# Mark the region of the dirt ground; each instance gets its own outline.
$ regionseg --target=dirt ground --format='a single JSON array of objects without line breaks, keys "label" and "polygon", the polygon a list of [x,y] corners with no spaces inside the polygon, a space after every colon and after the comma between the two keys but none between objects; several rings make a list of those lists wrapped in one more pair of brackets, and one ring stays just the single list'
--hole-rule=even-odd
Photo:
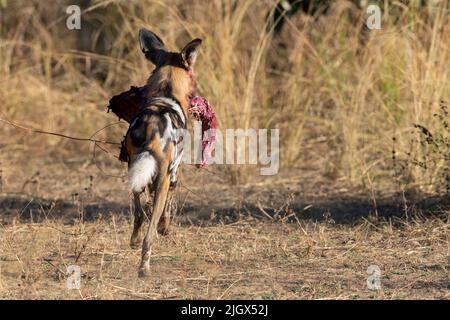
[{"label": "dirt ground", "polygon": [[[136,1],[102,0],[0,1],[0,299],[450,299],[450,128],[448,120],[450,109],[450,1],[409,1],[300,1],[263,0],[245,1],[158,0]],[[182,88],[188,79],[173,68],[181,65],[189,66],[189,83],[196,79],[196,92],[212,103],[229,159],[227,129],[258,136],[257,146],[247,139],[246,147],[254,147],[260,164],[265,150],[279,155],[280,172],[273,176],[260,176],[259,167],[211,166],[201,169],[183,164],[176,196],[178,210],[169,235],[157,239],[151,258],[151,277],[141,280],[137,275],[140,252],[129,247],[132,223],[125,165],[114,158],[129,125],[107,110],[108,100],[133,86],[143,86],[156,66],[167,70],[151,91],[180,98],[192,96]],[[139,32],[144,28],[156,33],[171,54],[162,53],[163,46]],[[197,37],[203,40],[195,67],[193,47],[185,45]],[[272,136],[265,149],[261,128]],[[91,138],[101,140],[94,156]],[[148,49],[151,42],[158,53],[156,59]],[[369,28],[369,21],[380,23],[382,28]],[[77,137],[84,141],[59,137],[55,134]],[[183,56],[174,57],[184,47]],[[42,130],[55,133],[42,136]]]},{"label": "dirt ground", "polygon": [[[130,203],[126,186],[125,169],[114,161],[108,169],[108,163],[100,163],[101,171],[85,153],[67,155],[35,150],[32,157],[26,157],[28,150],[13,150],[8,146],[2,153],[2,191],[0,198],[0,299],[405,299],[449,299],[449,200],[441,198],[431,198],[413,205],[404,216],[404,204],[388,193],[377,195],[376,207],[369,192],[350,188],[345,181],[324,181],[300,168],[271,177],[260,177],[244,184],[232,185],[227,182],[225,173],[214,166],[203,170],[184,165],[180,186],[176,195],[179,211],[169,235],[159,238],[154,248],[151,263],[153,277],[139,280],[136,273],[141,251],[130,249],[128,244],[131,231]],[[72,265],[79,266],[81,273],[80,289],[68,289],[68,268]],[[368,290],[368,266],[379,267],[380,290]]]}]

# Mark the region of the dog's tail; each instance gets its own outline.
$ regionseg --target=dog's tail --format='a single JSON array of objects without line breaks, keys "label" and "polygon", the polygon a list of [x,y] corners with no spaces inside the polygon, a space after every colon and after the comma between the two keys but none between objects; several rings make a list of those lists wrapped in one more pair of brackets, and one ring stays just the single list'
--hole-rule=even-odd
[{"label": "dog's tail", "polygon": [[157,162],[154,156],[148,151],[144,151],[143,153],[137,154],[135,158],[130,161],[128,172],[129,186],[132,191],[136,193],[142,192],[147,185],[152,182],[156,175],[157,171]]}]

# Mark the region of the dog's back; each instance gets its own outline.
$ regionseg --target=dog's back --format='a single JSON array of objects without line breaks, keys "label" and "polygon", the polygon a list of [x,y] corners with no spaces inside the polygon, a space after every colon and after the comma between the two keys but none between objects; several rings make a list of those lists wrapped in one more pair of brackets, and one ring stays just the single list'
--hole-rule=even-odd
[{"label": "dog's back", "polygon": [[186,117],[180,105],[174,100],[170,98],[160,97],[149,99],[145,106],[132,122],[126,135],[125,142],[125,146],[128,151],[129,163],[129,181],[130,189],[134,192],[140,192],[148,185],[153,183],[157,174],[160,172],[162,163],[169,163],[168,172],[172,184],[176,184],[177,170],[181,160],[183,151],[180,130],[186,129]]}]

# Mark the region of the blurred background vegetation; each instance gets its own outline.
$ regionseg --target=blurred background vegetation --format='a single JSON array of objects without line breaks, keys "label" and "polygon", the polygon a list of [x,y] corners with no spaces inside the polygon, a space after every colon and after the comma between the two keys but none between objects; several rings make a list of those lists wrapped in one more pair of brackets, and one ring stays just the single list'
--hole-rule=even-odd
[{"label": "blurred background vegetation", "polygon": [[[105,113],[109,98],[133,85],[143,85],[152,69],[140,51],[137,38],[138,28],[145,27],[159,34],[170,48],[178,49],[194,36],[204,39],[196,70],[200,94],[211,100],[217,112],[221,128],[280,128],[280,166],[282,171],[313,172],[315,176],[332,180],[343,180],[356,187],[413,189],[428,193],[449,193],[449,138],[447,103],[450,99],[450,40],[449,1],[305,1],[300,5],[294,1],[248,0],[181,1],[55,0],[1,0],[0,61],[0,116],[32,127],[80,136],[88,136],[117,118]],[[37,149],[66,154],[89,152],[90,145],[75,145],[55,137],[31,136],[1,123],[2,144],[16,145],[30,153]],[[254,172],[247,166],[217,167],[213,169],[227,172],[231,182],[238,183],[253,179]],[[368,30],[365,25],[368,3],[378,3],[382,10],[381,30]],[[66,7],[77,3],[82,9],[81,30],[68,30]],[[108,128],[98,136],[119,141],[127,128],[125,124]],[[104,156],[102,161],[111,166],[120,166],[116,158]]]}]

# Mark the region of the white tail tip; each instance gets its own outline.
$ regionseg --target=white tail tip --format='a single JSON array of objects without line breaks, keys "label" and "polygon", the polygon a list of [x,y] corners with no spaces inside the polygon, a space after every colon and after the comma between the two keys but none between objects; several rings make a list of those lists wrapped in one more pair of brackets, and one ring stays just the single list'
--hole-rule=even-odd
[{"label": "white tail tip", "polygon": [[148,152],[144,152],[137,155],[135,159],[131,163],[128,171],[129,185],[130,189],[134,192],[142,192],[147,185],[152,181],[157,169],[156,161],[152,155]]}]

